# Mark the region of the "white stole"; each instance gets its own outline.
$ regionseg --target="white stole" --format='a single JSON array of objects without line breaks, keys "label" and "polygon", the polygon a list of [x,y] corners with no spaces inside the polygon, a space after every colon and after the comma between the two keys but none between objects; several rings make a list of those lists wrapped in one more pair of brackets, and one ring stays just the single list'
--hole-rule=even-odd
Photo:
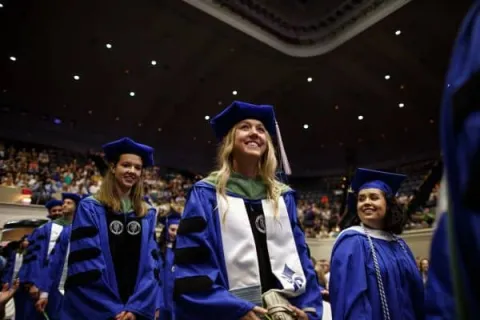
[{"label": "white stole", "polygon": [[17,252],[15,255],[14,270],[12,277],[12,284],[17,277],[20,269],[23,263],[23,254],[21,254]]},{"label": "white stole", "polygon": [[[217,194],[218,212],[221,229],[221,235],[224,253],[224,258],[228,276],[229,289],[233,294],[257,304],[261,304],[261,286],[259,268],[256,247],[245,203],[242,198],[227,196],[227,201],[221,196]],[[265,219],[265,227],[268,251],[273,273],[284,288],[277,290],[292,298],[305,292],[306,280],[297,250],[284,198],[280,196],[277,217],[274,213],[273,200],[262,200],[262,206]]]},{"label": "white stole", "polygon": [[50,256],[51,252],[55,246],[57,240],[59,236],[63,229],[63,226],[55,223],[52,223],[48,249],[47,256],[48,257]]},{"label": "white stole", "polygon": [[65,289],[64,288],[68,273],[68,261],[70,250],[70,243],[69,241],[68,245],[64,263],[62,271],[61,279],[60,280],[58,289],[63,296],[65,291]]}]

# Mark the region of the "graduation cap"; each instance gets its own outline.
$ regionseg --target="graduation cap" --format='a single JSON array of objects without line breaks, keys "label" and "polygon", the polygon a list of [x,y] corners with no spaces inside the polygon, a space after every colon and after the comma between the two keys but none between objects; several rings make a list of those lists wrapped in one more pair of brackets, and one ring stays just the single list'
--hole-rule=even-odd
[{"label": "graduation cap", "polygon": [[406,175],[380,171],[361,168],[358,168],[355,173],[348,191],[347,200],[347,208],[348,210],[341,223],[341,227],[343,228],[351,224],[352,221],[356,215],[357,209],[357,199],[356,194],[362,190],[372,188],[381,190],[388,196],[394,196],[398,191],[402,183],[406,179]]},{"label": "graduation cap", "polygon": [[165,228],[168,228],[170,225],[175,224],[179,224],[179,223],[181,219],[181,214],[173,210],[171,210],[168,215],[160,217],[159,222],[165,226]]},{"label": "graduation cap", "polygon": [[154,149],[151,147],[146,145],[140,144],[125,136],[124,138],[108,143],[102,146],[106,158],[108,162],[113,163],[117,162],[122,154],[134,154],[139,156],[142,160],[144,167],[148,167],[153,166],[154,162],[153,155]]},{"label": "graduation cap", "polygon": [[222,140],[237,123],[246,119],[254,119],[262,122],[265,128],[272,137],[276,137],[280,151],[281,161],[284,170],[287,175],[291,175],[291,170],[284,147],[278,123],[275,116],[273,106],[269,105],[256,105],[245,102],[235,101],[233,103],[217,115],[211,119],[210,123],[218,140]]},{"label": "graduation cap", "polygon": [[78,194],[72,193],[62,193],[62,200],[69,199],[73,200],[76,204],[77,206],[78,204],[82,198]]},{"label": "graduation cap", "polygon": [[49,212],[53,207],[59,206],[61,206],[63,205],[63,201],[55,199],[52,199],[45,204],[45,209],[46,207]]}]

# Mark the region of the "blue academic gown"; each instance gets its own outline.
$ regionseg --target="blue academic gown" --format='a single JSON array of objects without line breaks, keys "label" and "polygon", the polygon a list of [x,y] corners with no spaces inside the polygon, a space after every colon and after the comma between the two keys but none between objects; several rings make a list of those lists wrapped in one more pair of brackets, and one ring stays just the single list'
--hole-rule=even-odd
[{"label": "blue academic gown", "polygon": [[[217,210],[216,190],[214,186],[204,181],[198,181],[190,191],[176,238],[176,250],[192,248],[198,248],[196,256],[191,260],[197,260],[198,263],[182,264],[175,262],[175,287],[174,291],[175,313],[175,320],[200,320],[223,319],[233,320],[240,319],[255,307],[254,303],[235,296],[229,292],[228,276],[224,260],[224,251],[221,236],[220,221]],[[290,190],[281,195],[284,197],[298,254],[307,282],[305,292],[299,296],[289,299],[291,303],[301,309],[308,308],[314,308],[316,313],[307,313],[310,320],[320,320],[322,316],[322,301],[319,287],[314,269],[309,256],[304,234],[299,225],[296,217],[297,213],[294,192]],[[259,202],[244,199],[246,203]],[[241,198],[237,195],[226,193],[230,196]],[[203,254],[209,258],[204,261],[198,261],[204,259]]]},{"label": "blue academic gown", "polygon": [[[379,290],[371,251],[366,234],[350,228],[342,232],[337,239],[333,247],[331,263],[331,272],[329,286],[330,300],[333,319],[369,320],[380,320],[384,319],[382,310]],[[400,239],[407,253],[397,241],[392,241],[376,238],[372,234],[372,239],[376,251],[383,282],[391,320],[405,320],[424,319],[424,290],[422,280],[412,253],[404,241]]]},{"label": "blue academic gown", "polygon": [[38,227],[27,237],[29,244],[24,255],[22,266],[17,277],[20,279],[20,285],[18,290],[15,294],[15,320],[32,320],[36,319],[40,320],[44,319],[42,315],[36,311],[34,302],[25,286],[26,284],[31,283],[31,270],[33,269],[33,265],[38,262],[39,246],[37,242],[38,232]]},{"label": "blue academic gown", "polygon": [[173,319],[173,313],[174,309],[173,300],[174,278],[174,272],[172,272],[172,268],[174,264],[174,252],[171,247],[167,247],[165,253],[164,262],[160,272],[162,279],[162,291],[161,296],[163,300],[161,304],[160,311],[160,320],[169,320]]},{"label": "blue academic gown", "polygon": [[[28,319],[28,316],[35,315],[33,307],[32,301],[27,292],[21,288],[14,294],[15,309],[16,319]],[[7,264],[2,274],[2,283],[7,283],[10,288],[13,284],[14,278],[14,272],[15,264],[17,256],[16,257],[17,251],[13,249],[8,258]],[[17,277],[21,274],[19,273]]]},{"label": "blue academic gown", "polygon": [[[441,319],[476,319],[480,313],[480,272],[480,209],[478,205],[478,194],[480,151],[480,117],[478,93],[480,88],[480,0],[475,0],[462,25],[458,34],[446,79],[441,113],[440,132],[443,156],[447,178],[450,204],[443,227],[436,230],[434,246],[442,247],[440,251],[432,251],[431,259],[442,263],[430,263],[429,276],[427,290],[427,319],[438,319],[440,314],[445,314]],[[442,291],[442,296],[432,296],[438,288]],[[455,310],[452,310],[451,302],[456,296]],[[449,245],[448,251],[443,245],[446,241]],[[443,299],[449,303],[443,305]]]},{"label": "blue academic gown", "polygon": [[[106,208],[92,196],[81,201],[78,207],[73,221],[71,234],[68,273],[61,320],[76,320],[109,319],[113,318],[122,311],[127,311],[136,314],[137,320],[149,320],[154,318],[159,288],[157,249],[155,238],[155,224],[156,220],[155,209],[150,208],[147,213],[141,220],[141,249],[135,291],[129,298],[126,304],[122,303],[118,288],[112,256],[110,252],[107,220],[106,215],[115,213],[107,213]],[[135,217],[134,212],[130,212],[125,217]]]},{"label": "blue academic gown", "polygon": [[48,302],[46,312],[51,320],[60,320],[61,311],[63,306],[64,295],[59,290],[60,285],[68,252],[69,241],[71,230],[71,226],[65,226],[57,240],[56,244],[50,255],[48,267],[44,269],[44,273],[42,277],[38,282],[38,287],[41,292],[48,292]]},{"label": "blue academic gown", "polygon": [[428,274],[428,278],[425,289],[425,306],[427,318],[432,320],[455,319],[455,302],[452,294],[453,290],[452,284],[451,273],[448,262],[450,258],[447,235],[447,217],[444,213],[439,221],[431,243],[430,266]]}]

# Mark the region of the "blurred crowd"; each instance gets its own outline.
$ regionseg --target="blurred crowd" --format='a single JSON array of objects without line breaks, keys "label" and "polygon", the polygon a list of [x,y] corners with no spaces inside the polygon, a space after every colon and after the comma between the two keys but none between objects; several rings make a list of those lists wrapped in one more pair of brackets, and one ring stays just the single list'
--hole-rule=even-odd
[{"label": "blurred crowd", "polygon": [[[0,141],[0,185],[6,187],[21,188],[22,192],[31,194],[32,204],[44,204],[57,193],[66,192],[76,193],[82,195],[91,195],[96,193],[102,182],[102,172],[104,166],[101,153],[90,152],[86,155],[71,153],[65,150],[32,146],[24,146],[16,144],[7,145]],[[200,175],[160,170],[159,166],[145,170],[145,193],[148,197],[150,202],[158,209],[160,215],[165,215],[172,210],[181,213],[183,209],[189,188],[197,181],[204,178]],[[332,192],[328,194],[319,195],[318,199],[299,196],[298,209],[298,218],[304,229],[307,237],[314,238],[329,238],[336,237],[340,231],[340,225],[342,214],[342,197]],[[423,206],[418,207],[410,217],[405,229],[416,229],[430,227],[434,221],[438,192],[438,185],[432,191],[428,200]],[[397,202],[406,208],[413,196],[411,190],[404,191],[397,197]]]}]

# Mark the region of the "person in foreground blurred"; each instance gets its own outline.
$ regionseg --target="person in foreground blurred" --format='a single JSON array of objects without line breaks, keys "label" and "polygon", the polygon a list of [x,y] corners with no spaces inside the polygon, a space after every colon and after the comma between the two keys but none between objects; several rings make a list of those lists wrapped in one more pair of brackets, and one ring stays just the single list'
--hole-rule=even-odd
[{"label": "person in foreground blurred", "polygon": [[173,300],[174,274],[172,270],[174,263],[174,253],[173,249],[181,216],[178,212],[173,210],[165,217],[164,226],[159,242],[161,257],[162,257],[160,265],[160,272],[162,280],[162,292],[159,296],[159,319],[164,320],[169,320],[173,319],[173,313],[174,309]]},{"label": "person in foreground blurred", "polygon": [[143,181],[142,172],[144,168],[153,165],[153,148],[140,144],[128,138],[124,138],[102,146],[109,165],[99,191],[94,196],[83,199],[76,211],[72,226],[68,264],[68,275],[66,280],[64,302],[61,319],[66,320],[112,319],[119,320],[149,320],[154,318],[156,301],[158,290],[158,252],[154,233],[156,220],[155,209],[143,201]]},{"label": "person in foreground blurred", "polygon": [[351,185],[351,191],[348,196],[349,214],[354,214],[353,226],[342,231],[336,240],[333,249],[331,261],[331,272],[329,288],[333,319],[344,319],[361,320],[382,319],[387,320],[424,319],[424,287],[413,255],[406,243],[396,235],[402,232],[406,219],[405,214],[395,202],[395,195],[406,176],[365,169],[357,169]]},{"label": "person in foreground blurred", "polygon": [[19,241],[13,241],[8,244],[6,250],[8,250],[8,258],[7,263],[2,273],[2,287],[6,285],[6,288],[15,288],[14,292],[15,318],[21,320],[28,317],[28,311],[34,312],[31,306],[31,301],[27,291],[23,287],[21,291],[17,291],[20,283],[18,279],[20,270],[22,266],[25,253],[29,245],[28,236],[24,235]]},{"label": "person in foreground blurred", "polygon": [[430,264],[426,289],[426,307],[428,320],[451,320],[477,319],[480,312],[480,209],[478,197],[480,193],[480,115],[479,111],[480,73],[480,0],[475,0],[470,10],[464,20],[457,37],[445,83],[440,126],[442,151],[445,169],[445,182],[447,210],[443,211],[432,240]]},{"label": "person in foreground blurred", "polygon": [[204,320],[217,319],[242,320],[257,319],[265,315],[281,316],[285,319],[322,319],[322,300],[314,269],[309,257],[304,235],[297,220],[295,199],[293,190],[276,180],[277,161],[272,140],[275,135],[280,145],[273,106],[255,105],[236,101],[212,119],[211,123],[217,137],[222,140],[218,153],[219,169],[194,185],[189,194],[177,234],[175,254],[175,283],[174,287],[175,315],[176,320]]},{"label": "person in foreground blurred", "polygon": [[[18,279],[14,280],[10,286],[8,283],[3,284],[0,293],[0,319],[4,319],[5,317],[5,311],[7,303],[13,298],[19,287],[20,282]],[[16,316],[15,319],[19,319]]]},{"label": "person in foreground blurred", "polygon": [[64,288],[68,267],[66,260],[68,257],[68,249],[72,223],[76,209],[81,199],[80,195],[69,193],[62,193],[63,205],[63,212],[62,223],[64,227],[56,242],[55,246],[51,252],[50,258],[41,278],[37,283],[40,293],[39,299],[36,303],[36,308],[38,312],[46,312],[51,320],[59,320],[61,311],[63,304]]}]

